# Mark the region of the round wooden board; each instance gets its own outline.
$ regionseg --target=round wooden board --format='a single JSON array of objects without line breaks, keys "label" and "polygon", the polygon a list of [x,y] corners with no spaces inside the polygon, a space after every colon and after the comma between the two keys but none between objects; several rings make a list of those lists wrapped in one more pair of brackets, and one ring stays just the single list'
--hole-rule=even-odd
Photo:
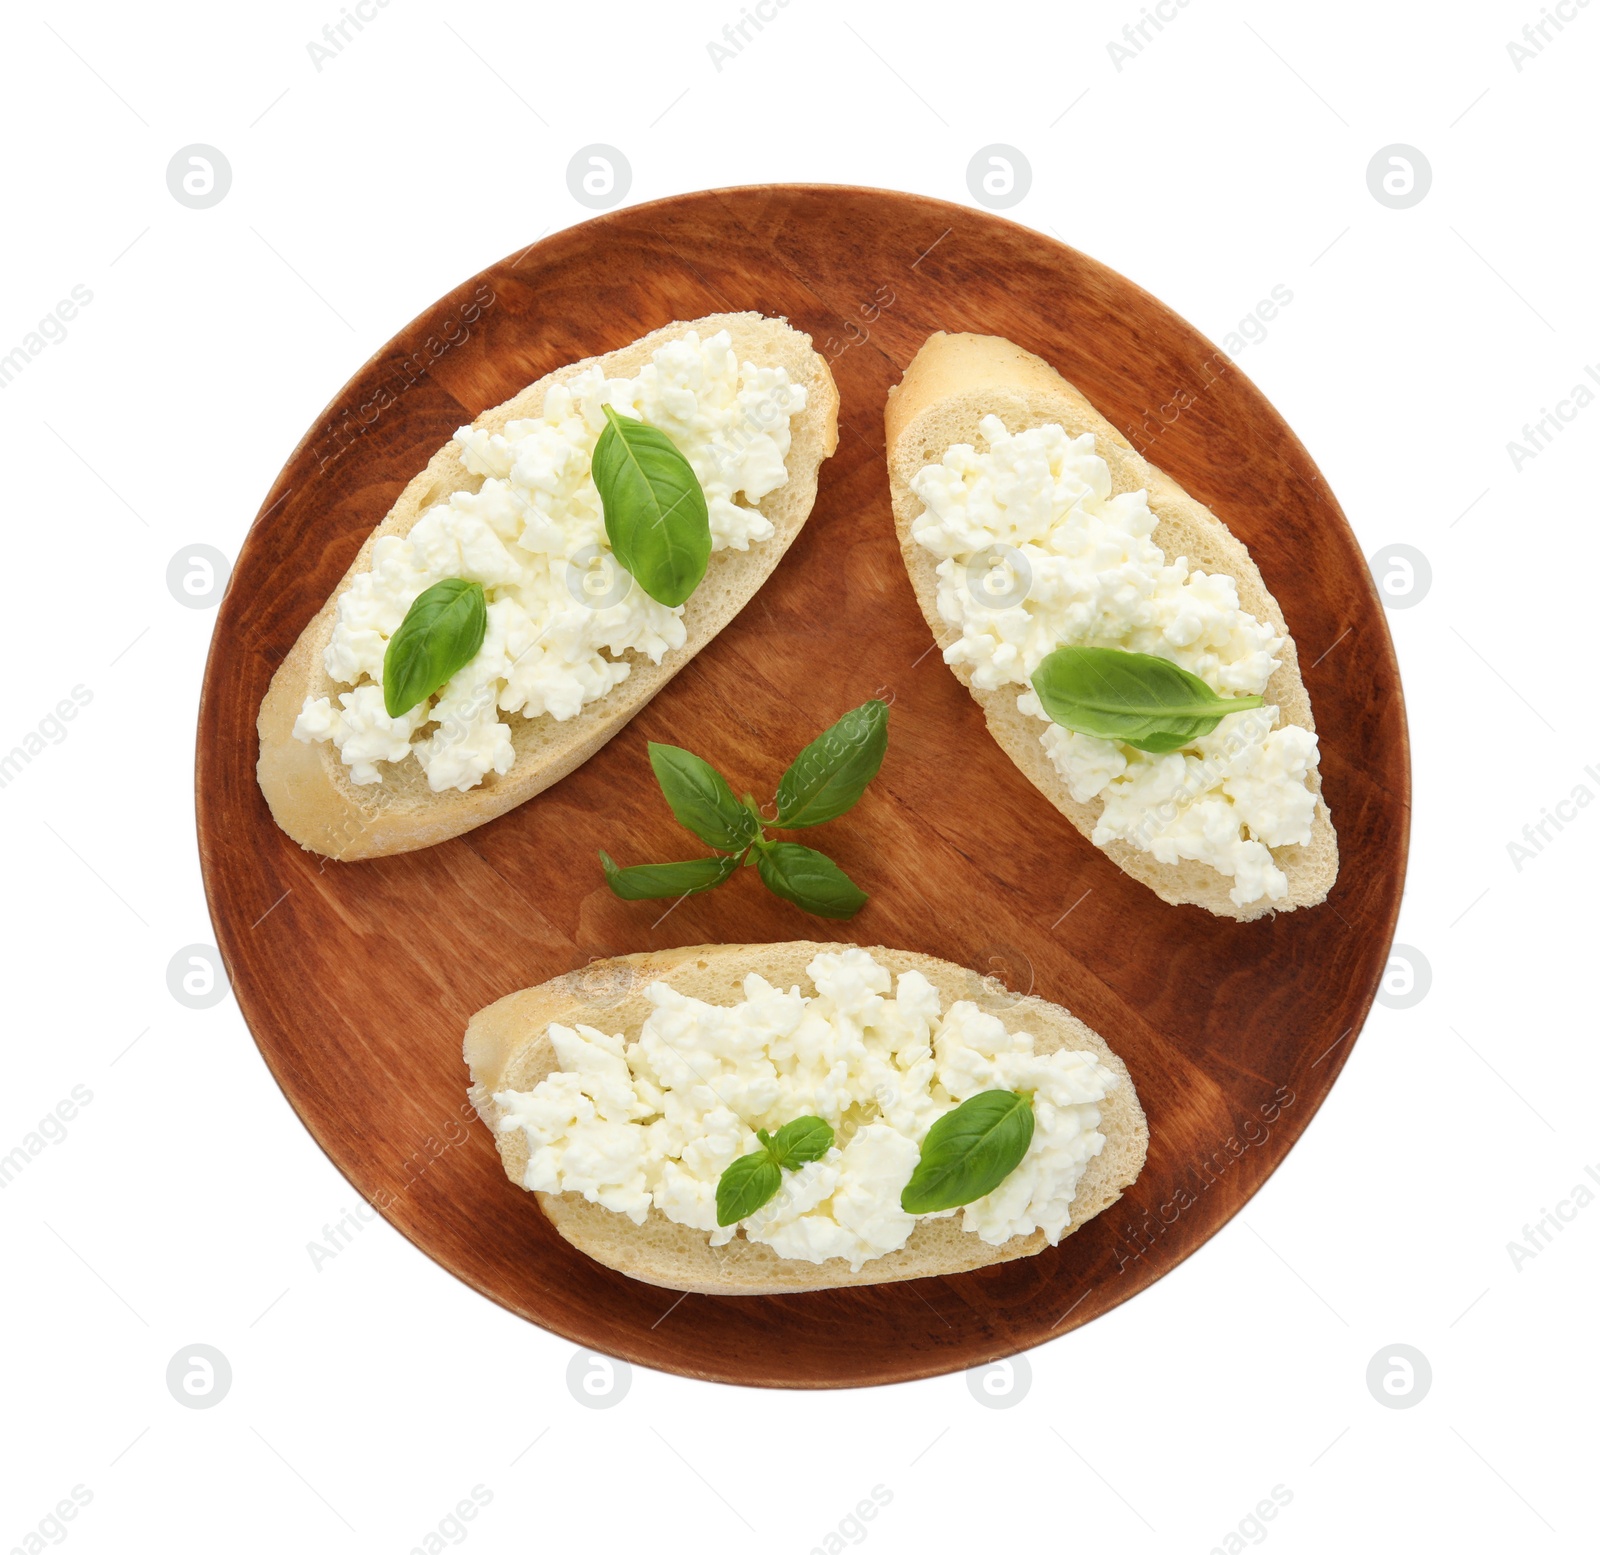
[{"label": "round wooden board", "polygon": [[[1383,613],[1355,538],[1306,451],[1258,391],[1189,325],[1136,286],[1074,250],[1001,219],[917,196],[846,187],[776,186],[699,193],[618,211],[550,237],[473,278],[421,314],[347,384],[287,462],[243,546],[219,615],[202,693],[197,752],[197,826],[210,911],[240,1006],[270,1068],[313,1135],[353,1184],[420,1248],[475,1289],[552,1332],[635,1363],[726,1383],[802,1387],[870,1385],[934,1375],[1000,1358],[1071,1330],[1142,1290],[1209,1239],[1258,1189],[1310,1120],[1348,1055],[1382,974],[1401,896],[1408,836],[1409,764],[1399,679]],[[505,1179],[489,1134],[465,1104],[461,1036],[471,1012],[504,994],[605,956],[678,944],[823,938],[925,950],[1068,1006],[1127,1060],[1150,1121],[1150,1159],[1124,1200],[1045,1254],[961,1276],[787,1297],[682,1299],[594,1264],[556,1236],[531,1197]],[[530,803],[459,839],[414,854],[339,866],[302,851],[274,826],[255,780],[257,708],[274,670],[407,481],[459,426],[559,365],[621,346],[669,321],[740,308],[787,316],[829,360],[842,396],[839,451],[824,467],[815,512],[777,572],[741,615],[591,762]],[[937,329],[999,333],[1042,355],[1248,544],[1298,643],[1321,737],[1323,777],[1343,860],[1327,904],[1244,925],[1162,902],[1095,850],[1030,785],[987,734],[980,710],[939,659],[897,553],[884,461],[884,398],[926,336]],[[674,823],[648,772],[647,739],[687,745],[757,794],[770,793],[789,755],[846,709],[875,694],[893,698],[889,757],[862,803],[816,838],[873,896],[853,923],[824,924],[766,894],[750,873],[674,909],[615,901],[602,883],[596,848],[630,863],[692,855],[698,845]]]}]

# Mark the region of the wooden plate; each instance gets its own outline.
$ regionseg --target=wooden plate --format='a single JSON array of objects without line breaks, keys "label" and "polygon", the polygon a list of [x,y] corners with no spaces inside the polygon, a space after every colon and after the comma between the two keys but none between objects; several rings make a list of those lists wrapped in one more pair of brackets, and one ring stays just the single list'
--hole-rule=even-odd
[{"label": "wooden plate", "polygon": [[[1135,285],[1069,248],[998,218],[920,197],[850,187],[780,186],[699,193],[615,212],[549,238],[478,275],[422,313],[353,377],[291,456],[239,553],[204,677],[197,750],[197,825],[211,915],[240,1006],[270,1068],[311,1132],[351,1182],[421,1249],[485,1296],[574,1342],[670,1372],[740,1384],[815,1387],[891,1382],[948,1372],[1011,1354],[1079,1326],[1145,1288],[1213,1235],[1258,1189],[1308,1123],[1348,1055],[1383,971],[1401,894],[1408,837],[1409,765],[1400,687],[1383,613],[1354,537],[1309,455],[1257,390],[1191,327]],[[465,1104],[461,1038],[469,1014],[494,998],[607,955],[680,944],[825,938],[922,950],[1066,1005],[1105,1035],[1130,1066],[1151,1125],[1145,1173],[1119,1204],[1046,1254],[958,1277],[777,1298],[678,1298],[593,1264],[554,1234],[533,1200],[504,1177],[489,1135]],[[461,425],[558,365],[618,347],[667,322],[735,308],[785,315],[829,358],[842,395],[840,442],[803,535],[755,601],[598,756],[541,797],[467,836],[419,853],[339,866],[302,851],[275,828],[255,781],[257,708],[273,671],[405,483]],[[1248,544],[1297,639],[1322,737],[1322,772],[1343,855],[1338,885],[1326,905],[1246,925],[1167,905],[1119,871],[1046,803],[988,736],[979,710],[931,648],[895,544],[884,461],[884,397],[927,334],[939,328],[1003,334],[1045,357]],[[854,923],[830,926],[771,898],[750,875],[671,910],[612,899],[594,857],[602,845],[626,863],[693,855],[699,845],[675,825],[648,774],[646,739],[686,744],[758,794],[769,794],[790,754],[840,713],[875,693],[893,697],[889,758],[864,801],[817,839],[873,896]]]}]

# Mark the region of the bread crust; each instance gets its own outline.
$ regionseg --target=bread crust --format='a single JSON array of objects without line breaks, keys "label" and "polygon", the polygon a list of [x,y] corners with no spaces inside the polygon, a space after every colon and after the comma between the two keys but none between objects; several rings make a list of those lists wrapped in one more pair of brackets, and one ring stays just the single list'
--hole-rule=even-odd
[{"label": "bread crust", "polygon": [[787,482],[756,505],[774,527],[774,536],[741,552],[730,548],[712,555],[705,578],[685,606],[686,643],[654,666],[646,656],[629,652],[629,679],[569,720],[512,717],[514,764],[505,775],[491,774],[469,791],[433,793],[415,760],[386,765],[382,783],[356,786],[332,741],[301,742],[291,732],[307,696],[336,696],[343,687],[327,674],[323,661],[343,592],[370,566],[373,547],[384,535],[406,535],[430,505],[456,491],[476,491],[483,479],[468,472],[453,438],[409,484],[364,544],[337,588],[303,632],[275,674],[258,714],[258,780],[277,824],[303,848],[341,860],[371,858],[430,846],[484,824],[539,793],[582,764],[627,723],[748,601],[777,565],[811,512],[821,463],[837,446],[838,393],[829,371],[807,336],[781,320],[742,312],[675,322],[621,349],[561,367],[472,422],[495,433],[511,421],[539,414],[549,389],[599,364],[609,376],[631,376],[663,345],[695,330],[703,338],[727,328],[739,359],[784,366],[807,391],[807,407],[792,420]]},{"label": "bread crust", "polygon": [[[473,1104],[492,1130],[508,1178],[521,1187],[530,1153],[521,1130],[497,1131],[502,1111],[493,1099],[496,1090],[529,1090],[559,1066],[546,1027],[581,1022],[634,1039],[651,1007],[643,994],[649,983],[668,978],[677,992],[724,1005],[741,999],[743,977],[754,970],[779,987],[816,992],[805,969],[816,953],[849,948],[838,943],[800,941],[774,944],[705,945],[611,958],[503,998],[472,1016],[463,1042]],[[628,1276],[669,1289],[717,1295],[777,1294],[949,1275],[1041,1252],[1048,1244],[1042,1231],[992,1246],[961,1229],[961,1216],[919,1221],[905,1248],[870,1261],[853,1274],[843,1258],[816,1264],[780,1257],[771,1247],[739,1236],[719,1247],[710,1246],[710,1233],[677,1224],[653,1208],[642,1226],[577,1194],[536,1192],[537,1203],[563,1238],[593,1259]],[[1035,1037],[1037,1051],[1092,1051],[1120,1080],[1100,1107],[1105,1146],[1086,1168],[1073,1200],[1069,1234],[1117,1200],[1143,1167],[1148,1145],[1148,1126],[1127,1068],[1101,1037],[1064,1009],[1037,997],[1012,995],[963,967],[921,953],[866,947],[892,974],[918,969],[939,989],[943,1007],[967,997]]]},{"label": "bread crust", "polygon": [[[916,472],[958,442],[976,443],[981,418],[995,413],[1012,433],[1057,422],[1072,436],[1093,432],[1097,452],[1110,466],[1114,493],[1144,490],[1158,522],[1152,538],[1169,558],[1184,556],[1192,567],[1233,576],[1242,606],[1286,639],[1264,696],[1280,709],[1281,720],[1315,731],[1310,702],[1283,615],[1245,547],[1213,512],[1139,454],[1078,390],[1045,361],[1002,337],[939,333],[928,338],[889,395],[885,416],[892,503],[902,554],[920,607],[941,646],[951,630],[937,610],[938,559],[911,538],[911,524],[925,509],[909,486]],[[1271,849],[1289,884],[1286,899],[1237,905],[1230,898],[1233,880],[1199,860],[1168,865],[1123,840],[1102,846],[1117,865],[1169,903],[1197,905],[1219,915],[1244,921],[1323,902],[1337,875],[1339,849],[1317,770],[1310,779],[1317,796],[1310,841]],[[982,708],[991,733],[1028,779],[1090,841],[1105,800],[1075,801],[1043,749],[1039,720],[1017,711],[1018,686],[984,690],[973,685],[971,665],[957,664],[950,668]]]}]

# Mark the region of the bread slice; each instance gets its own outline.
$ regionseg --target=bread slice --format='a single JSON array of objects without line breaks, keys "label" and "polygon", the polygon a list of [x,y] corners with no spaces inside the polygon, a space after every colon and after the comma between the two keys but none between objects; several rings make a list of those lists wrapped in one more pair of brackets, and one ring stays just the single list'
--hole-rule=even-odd
[{"label": "bread slice", "polygon": [[[470,1099],[493,1130],[503,1114],[492,1098],[498,1090],[530,1090],[558,1067],[547,1026],[582,1022],[635,1039],[651,1008],[643,990],[654,981],[666,979],[676,991],[711,1003],[732,1004],[743,998],[742,979],[753,970],[779,988],[816,992],[806,969],[816,954],[848,948],[834,943],[798,941],[773,944],[706,945],[611,958],[503,998],[472,1016],[463,1053],[471,1076]],[[1049,1244],[1041,1231],[992,1246],[961,1228],[961,1215],[920,1221],[905,1247],[872,1260],[853,1274],[844,1258],[815,1263],[779,1257],[772,1247],[737,1236],[720,1247],[710,1246],[710,1233],[679,1225],[652,1208],[642,1225],[573,1193],[535,1193],[539,1205],[562,1237],[595,1260],[626,1275],[666,1288],[716,1295],[775,1294],[948,1275],[1038,1253]],[[1117,1200],[1143,1167],[1148,1143],[1146,1120],[1126,1067],[1101,1037],[1058,1005],[1002,992],[966,968],[919,953],[868,947],[873,958],[892,973],[920,970],[938,990],[945,1011],[958,999],[970,999],[1035,1037],[1035,1052],[1090,1051],[1116,1074],[1119,1082],[1100,1106],[1105,1147],[1090,1162],[1077,1186],[1067,1235]],[[521,1187],[529,1155],[525,1133],[514,1129],[494,1135],[507,1176]]]},{"label": "bread slice", "polygon": [[355,785],[332,742],[295,740],[292,730],[307,696],[336,696],[341,687],[325,671],[323,657],[334,628],[339,598],[359,573],[369,570],[375,541],[386,535],[406,535],[428,507],[457,491],[476,491],[483,479],[468,472],[453,438],[411,482],[361,549],[337,589],[303,632],[275,675],[258,714],[258,781],[278,825],[305,848],[341,860],[368,858],[422,848],[469,831],[534,796],[579,766],[625,725],[750,599],[780,561],[812,510],[821,462],[836,448],[838,395],[829,370],[806,336],[779,319],[738,312],[673,323],[620,350],[564,366],[478,417],[472,425],[494,431],[541,411],[548,389],[598,364],[612,377],[633,376],[661,346],[696,330],[703,339],[725,328],[741,361],[784,368],[807,392],[806,408],[792,419],[787,481],[757,505],[776,533],[746,550],[725,549],[712,555],[705,577],[684,608],[687,641],[656,664],[631,652],[632,672],[621,685],[568,720],[510,715],[515,762],[505,775],[490,774],[470,791],[433,793],[415,760],[388,765],[381,784]]},{"label": "bread slice", "polygon": [[[1185,556],[1193,568],[1234,577],[1241,606],[1286,639],[1265,698],[1280,709],[1281,720],[1315,731],[1310,703],[1283,617],[1247,550],[1216,515],[1138,453],[1078,390],[1045,361],[1002,337],[938,333],[929,336],[887,399],[886,430],[892,502],[902,553],[920,606],[941,646],[951,630],[937,610],[937,558],[911,538],[911,524],[925,509],[908,484],[920,468],[940,460],[952,444],[977,442],[980,421],[996,414],[1012,434],[1043,424],[1059,423],[1070,437],[1093,432],[1096,451],[1109,465],[1115,494],[1144,489],[1158,522],[1152,538],[1169,559]],[[1119,839],[1103,849],[1121,868],[1169,903],[1198,905],[1218,915],[1243,920],[1323,902],[1337,877],[1338,849],[1331,817],[1321,795],[1320,772],[1310,776],[1318,796],[1309,842],[1271,849],[1289,884],[1286,899],[1237,905],[1230,899],[1231,879],[1202,861],[1167,864]],[[972,686],[970,665],[958,664],[951,668],[983,709],[991,733],[1024,774],[1089,839],[1105,805],[1102,797],[1077,802],[1050,761],[1040,740],[1041,721],[1017,710],[1018,685],[986,690]]]}]

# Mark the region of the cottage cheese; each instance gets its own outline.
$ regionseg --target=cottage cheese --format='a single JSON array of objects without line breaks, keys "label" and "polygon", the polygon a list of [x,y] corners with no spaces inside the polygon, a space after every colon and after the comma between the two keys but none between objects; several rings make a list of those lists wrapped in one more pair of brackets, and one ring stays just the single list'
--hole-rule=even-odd
[{"label": "cottage cheese", "polygon": [[1288,882],[1270,849],[1309,841],[1315,806],[1316,735],[1296,725],[1280,725],[1276,706],[1232,714],[1182,750],[1158,755],[1064,729],[1050,721],[1031,685],[1032,673],[1049,653],[1065,644],[1119,648],[1167,657],[1225,695],[1264,694],[1285,639],[1241,607],[1234,578],[1190,569],[1184,557],[1170,562],[1151,538],[1157,523],[1144,491],[1113,495],[1110,470],[1088,433],[1072,439],[1056,424],[1010,434],[992,414],[979,423],[984,450],[958,443],[909,482],[926,509],[912,524],[913,538],[939,558],[938,609],[961,634],[943,653],[947,664],[968,666],[978,689],[1019,685],[1018,710],[1042,721],[1041,745],[1076,801],[1105,801],[1092,836],[1097,845],[1121,839],[1169,864],[1198,859],[1235,881],[1229,897],[1239,905],[1285,897]]},{"label": "cottage cheese", "polygon": [[[598,367],[549,389],[540,416],[510,422],[502,434],[466,426],[456,433],[467,470],[484,479],[476,491],[455,493],[425,511],[407,535],[382,537],[374,547],[371,566],[342,596],[324,663],[330,678],[351,690],[306,700],[293,732],[302,741],[333,740],[357,785],[383,782],[382,764],[416,757],[433,791],[474,788],[489,772],[506,773],[515,759],[509,715],[568,720],[628,678],[631,652],[656,662],[686,641],[682,609],[651,600],[611,559],[601,502],[589,470],[607,404],[664,430],[693,467],[707,499],[713,551],[743,550],[772,538],[773,526],[753,505],[786,482],[791,418],[805,406],[806,392],[783,368],[740,364],[725,330],[702,342],[695,332],[659,348],[636,377],[607,379]],[[385,712],[381,681],[386,646],[419,593],[446,577],[482,582],[488,596],[488,625],[482,648],[432,699],[395,720]]]},{"label": "cottage cheese", "polygon": [[[787,1258],[816,1262],[844,1257],[854,1269],[905,1244],[919,1218],[900,1209],[900,1196],[919,1160],[921,1141],[934,1121],[971,1096],[993,1088],[1032,1090],[1036,1129],[1026,1157],[996,1190],[962,1209],[963,1227],[993,1246],[1039,1229],[1055,1244],[1067,1228],[1077,1181],[1104,1145],[1098,1106],[1118,1080],[1091,1052],[1034,1053],[1034,1038],[962,999],[941,1015],[940,995],[922,974],[911,970],[894,979],[868,952],[855,948],[818,954],[807,969],[817,993],[783,992],[755,973],[744,978],[742,1002],[724,1008],[687,997],[660,981],[645,990],[652,1008],[635,1042],[586,1026],[548,1028],[561,1067],[529,1092],[498,1091],[502,1130],[524,1130],[531,1151],[523,1184],[531,1190],[578,1193],[641,1224],[653,1208],[675,1222],[711,1233],[712,1246],[726,1244],[738,1230]],[[814,1114],[835,1130],[835,1144],[822,1159],[785,1174],[779,1195],[737,1226],[717,1227],[715,1187],[730,1162],[761,1147],[756,1133]]]}]

